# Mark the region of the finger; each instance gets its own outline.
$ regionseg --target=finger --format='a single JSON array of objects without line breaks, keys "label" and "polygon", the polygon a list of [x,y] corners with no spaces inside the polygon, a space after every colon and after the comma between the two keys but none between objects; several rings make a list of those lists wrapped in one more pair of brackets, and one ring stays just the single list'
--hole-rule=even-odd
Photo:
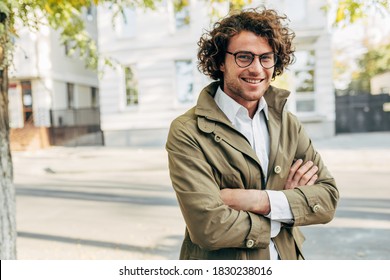
[{"label": "finger", "polygon": [[298,184],[301,185],[306,185],[307,183],[316,172],[316,168],[313,166],[312,168],[308,170],[305,174],[303,174],[299,180]]},{"label": "finger", "polygon": [[291,166],[290,171],[288,176],[287,181],[292,181],[294,176],[296,172],[299,168],[302,165],[303,161],[302,159],[299,159],[295,161],[295,163]]},{"label": "finger", "polygon": [[290,169],[287,179],[285,184],[284,189],[293,189],[297,183],[298,182],[293,183],[292,181],[296,171],[300,167],[303,162],[302,158],[297,160],[296,159]]},{"label": "finger", "polygon": [[302,177],[299,182],[300,185],[307,185],[308,183],[312,178],[318,171],[318,167],[316,166],[314,166],[308,170]]},{"label": "finger", "polygon": [[310,180],[305,184],[309,186],[316,184],[315,183],[318,178],[318,176],[317,175],[313,175]]},{"label": "finger", "polygon": [[291,179],[290,181],[286,181],[284,188],[285,190],[294,188],[292,184]]},{"label": "finger", "polygon": [[296,172],[293,178],[293,182],[294,181],[298,183],[302,178],[310,169],[314,164],[312,161],[308,161],[299,168]]}]

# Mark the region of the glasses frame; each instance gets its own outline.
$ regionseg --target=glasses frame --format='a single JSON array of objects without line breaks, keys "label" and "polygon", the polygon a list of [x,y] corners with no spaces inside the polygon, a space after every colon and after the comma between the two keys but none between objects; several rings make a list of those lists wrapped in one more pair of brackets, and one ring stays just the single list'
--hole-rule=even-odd
[{"label": "glasses frame", "polygon": [[[227,51],[225,52],[227,53],[234,56],[234,59],[237,66],[241,68],[245,68],[251,65],[257,55],[259,58],[260,65],[265,69],[269,69],[274,68],[278,60],[278,56],[273,52],[270,52],[259,55],[248,51],[239,51],[234,53]],[[252,59],[250,63],[249,64],[245,66],[241,66],[237,61],[237,55],[241,53],[243,53],[252,55]],[[262,63],[262,57],[271,54],[275,55],[274,56],[274,65],[273,65],[270,67],[264,67]]]}]

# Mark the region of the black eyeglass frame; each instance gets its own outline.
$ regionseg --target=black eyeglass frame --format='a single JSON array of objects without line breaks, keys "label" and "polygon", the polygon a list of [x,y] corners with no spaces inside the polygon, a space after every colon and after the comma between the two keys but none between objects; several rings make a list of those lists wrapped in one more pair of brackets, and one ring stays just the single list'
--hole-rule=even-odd
[{"label": "black eyeglass frame", "polygon": [[[225,52],[232,55],[233,55],[235,60],[236,65],[241,68],[245,68],[251,65],[253,62],[256,56],[258,55],[261,66],[265,69],[269,69],[274,68],[278,60],[278,56],[274,52],[270,52],[259,55],[248,51],[239,51],[234,53],[227,51]],[[253,56],[252,57],[252,59],[249,64],[245,66],[241,66],[237,61],[237,55],[241,53],[246,54]],[[272,54],[274,55],[274,63],[272,66],[268,67],[264,67],[262,63],[262,57],[265,56],[269,55]]]}]

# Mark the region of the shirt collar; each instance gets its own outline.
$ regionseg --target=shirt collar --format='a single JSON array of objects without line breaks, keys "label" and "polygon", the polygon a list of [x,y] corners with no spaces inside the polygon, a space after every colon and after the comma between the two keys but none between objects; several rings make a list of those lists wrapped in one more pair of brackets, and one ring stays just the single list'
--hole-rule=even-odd
[{"label": "shirt collar", "polygon": [[[245,110],[247,113],[247,109],[245,108],[225,93],[223,91],[219,86],[214,97],[214,99],[218,106],[225,114],[232,124],[233,122],[234,124],[235,117],[236,119],[237,114],[241,108]],[[262,98],[261,96],[255,115],[259,114],[263,109],[265,116],[267,120],[269,119],[268,112],[268,106],[266,101],[263,96]]]}]

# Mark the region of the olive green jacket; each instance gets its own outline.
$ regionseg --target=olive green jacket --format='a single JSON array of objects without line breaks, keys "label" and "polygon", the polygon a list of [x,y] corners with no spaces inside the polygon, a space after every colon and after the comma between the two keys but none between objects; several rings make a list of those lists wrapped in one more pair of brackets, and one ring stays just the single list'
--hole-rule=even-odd
[{"label": "olive green jacket", "polygon": [[[220,195],[220,188],[267,189],[283,191],[290,205],[294,218],[294,224],[282,227],[280,233],[273,239],[281,259],[303,259],[301,247],[304,238],[297,226],[327,223],[333,219],[339,195],[334,180],[323,163],[320,156],[314,149],[302,126],[295,116],[283,109],[289,95],[288,91],[270,87],[264,95],[269,108],[270,157],[268,171],[268,179],[264,180],[259,160],[246,138],[234,128],[228,119],[216,104],[213,98],[220,83],[214,82],[202,90],[196,106],[174,120],[171,125],[166,145],[169,161],[170,177],[187,227],[179,259],[269,259],[270,227],[270,220],[264,216],[244,211],[237,211],[224,204]],[[319,168],[316,184],[309,186],[302,186],[292,190],[282,190],[294,160],[300,158],[306,161],[312,160]]]}]

